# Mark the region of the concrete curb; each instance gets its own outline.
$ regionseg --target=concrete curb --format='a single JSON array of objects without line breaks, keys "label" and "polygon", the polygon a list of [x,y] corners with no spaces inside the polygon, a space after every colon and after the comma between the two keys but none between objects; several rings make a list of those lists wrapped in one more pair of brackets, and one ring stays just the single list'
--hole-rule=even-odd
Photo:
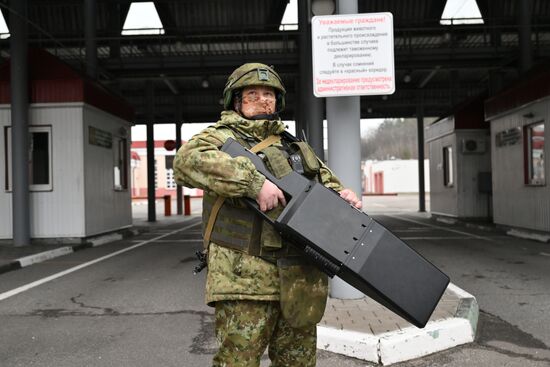
[{"label": "concrete curb", "polygon": [[[14,260],[9,263],[0,266],[0,274],[19,269],[38,263],[52,259],[85,249],[95,247],[123,239],[125,236],[120,233],[110,233],[108,234],[95,237],[88,240],[88,242],[71,246],[66,246],[26,256]],[[132,229],[128,232],[128,236],[133,236],[138,234],[137,230]]]},{"label": "concrete curb", "polygon": [[550,236],[549,234],[545,234],[532,232],[525,230],[513,229],[509,229],[506,233],[507,235],[519,238],[533,240],[538,241],[543,243],[547,243],[550,242]]},{"label": "concrete curb", "polygon": [[370,334],[346,330],[339,330],[322,326],[317,326],[317,348],[328,351],[376,363],[381,363],[379,356],[379,337]]},{"label": "concrete curb", "polygon": [[384,365],[388,365],[420,357],[474,341],[477,325],[479,310],[475,297],[466,292],[453,284],[449,284],[448,289],[459,297],[459,303],[454,317],[430,322],[422,330],[413,326],[403,329],[376,335],[345,330],[339,330],[322,326],[317,326],[318,339],[317,348]]},{"label": "concrete curb", "polygon": [[23,257],[16,260],[14,260],[19,262],[21,267],[25,267],[33,264],[42,262],[51,259],[68,254],[74,252],[73,247],[62,247],[56,249],[43,252]]},{"label": "concrete curb", "polygon": [[90,243],[92,247],[95,247],[105,244],[123,239],[123,235],[119,233],[113,233],[102,236],[93,238],[88,242]]},{"label": "concrete curb", "polygon": [[501,225],[489,225],[481,223],[472,222],[452,217],[443,216],[432,213],[431,219],[437,222],[449,225],[462,225],[466,227],[481,230],[486,232],[501,233],[508,235],[508,236],[536,241],[544,243],[550,243],[550,234],[548,233],[534,230],[517,228],[512,228]]},{"label": "concrete curb", "polygon": [[483,222],[469,221],[462,219],[457,218],[432,212],[430,219],[436,222],[445,224],[450,225],[462,225],[468,228],[476,229],[481,230],[485,232],[500,232],[504,233],[504,230],[495,226],[494,224],[490,224]]},{"label": "concrete curb", "polygon": [[[85,249],[99,246],[135,236],[148,231],[152,229],[150,228],[141,229],[129,227],[123,229],[118,232],[113,232],[93,237],[87,238],[86,242],[77,244],[70,246],[66,246],[19,258],[5,264],[0,264],[0,274],[23,268],[24,267],[78,251]],[[193,218],[190,217],[181,223],[184,223]]]}]

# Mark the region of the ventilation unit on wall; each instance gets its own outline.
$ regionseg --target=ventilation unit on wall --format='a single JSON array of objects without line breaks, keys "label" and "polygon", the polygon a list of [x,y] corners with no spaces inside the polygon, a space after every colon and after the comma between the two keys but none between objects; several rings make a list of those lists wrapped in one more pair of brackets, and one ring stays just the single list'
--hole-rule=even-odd
[{"label": "ventilation unit on wall", "polygon": [[486,149],[486,142],[484,138],[468,138],[462,140],[462,153],[468,154],[473,153],[485,153]]}]

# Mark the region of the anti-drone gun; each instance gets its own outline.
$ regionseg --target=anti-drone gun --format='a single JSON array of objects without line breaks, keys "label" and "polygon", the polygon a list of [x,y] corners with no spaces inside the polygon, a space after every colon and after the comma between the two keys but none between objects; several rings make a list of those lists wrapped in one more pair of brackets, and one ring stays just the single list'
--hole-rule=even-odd
[{"label": "anti-drone gun", "polygon": [[254,200],[247,201],[253,208],[276,228],[281,235],[303,252],[306,258],[331,277],[337,276],[416,326],[421,328],[425,326],[443,294],[449,282],[449,278],[437,268],[387,229],[363,212],[357,209],[344,200],[334,191],[293,171],[280,179],[271,174],[261,158],[230,138],[220,149],[233,157],[242,156],[248,157],[253,163],[258,171],[282,190],[287,198],[287,205],[277,219],[273,220],[260,210]]}]

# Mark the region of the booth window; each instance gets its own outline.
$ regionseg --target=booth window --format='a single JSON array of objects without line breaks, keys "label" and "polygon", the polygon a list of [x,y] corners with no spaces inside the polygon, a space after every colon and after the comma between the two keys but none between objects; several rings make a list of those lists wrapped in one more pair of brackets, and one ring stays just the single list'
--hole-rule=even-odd
[{"label": "booth window", "polygon": [[525,167],[525,183],[529,185],[545,185],[544,139],[544,122],[539,122],[537,123],[525,126],[525,133],[524,135],[526,140],[525,149],[526,154],[525,159],[526,164]]},{"label": "booth window", "polygon": [[[52,155],[51,132],[51,126],[29,126],[29,154],[28,158],[29,186],[29,191],[51,191],[53,187],[52,182]],[[5,175],[6,179],[5,184],[6,191],[12,191],[12,173],[11,169],[12,155],[11,140],[12,128],[9,126],[4,128],[5,154],[5,166],[6,170]]]},{"label": "booth window", "polygon": [[444,186],[448,187],[452,187],[454,183],[453,172],[453,153],[452,146],[447,146],[443,148],[443,166],[444,182]]},{"label": "booth window", "polygon": [[114,151],[114,189],[118,191],[122,191],[128,189],[128,146],[126,138],[115,138]]},{"label": "booth window", "polygon": [[177,187],[174,177],[173,164],[174,159],[175,155],[169,155],[165,156],[165,160],[166,182],[166,188],[169,189],[176,189]]},{"label": "booth window", "polygon": [[158,180],[157,163],[157,159],[155,159],[154,162],[154,185],[156,191],[158,188]]}]

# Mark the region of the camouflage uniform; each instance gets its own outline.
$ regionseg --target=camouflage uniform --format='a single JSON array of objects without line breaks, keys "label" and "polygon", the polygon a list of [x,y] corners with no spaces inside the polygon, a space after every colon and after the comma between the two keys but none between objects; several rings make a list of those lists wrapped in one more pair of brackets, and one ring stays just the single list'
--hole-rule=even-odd
[{"label": "camouflage uniform", "polygon": [[316,365],[316,327],[300,328],[292,328],[280,314],[279,304],[275,302],[249,301],[225,301],[216,303],[216,324],[217,336],[220,348],[213,361],[213,367],[230,366],[259,366],[260,358],[269,344],[268,353],[274,367],[290,366],[295,367],[302,366],[307,367]]},{"label": "camouflage uniform", "polygon": [[[216,332],[220,348],[214,359],[214,366],[259,366],[259,359],[268,344],[272,366],[315,366],[316,325],[290,325],[281,314],[281,281],[285,282],[285,277],[280,277],[278,265],[270,261],[220,245],[213,237],[208,249],[208,270],[206,284],[206,303],[216,307]],[[238,205],[238,198],[247,197],[255,199],[260,191],[265,179],[255,168],[251,161],[245,157],[233,158],[219,149],[228,138],[238,138],[235,132],[261,141],[268,136],[282,133],[286,126],[279,120],[249,120],[232,111],[222,111],[220,122],[207,128],[193,137],[179,149],[174,161],[175,178],[178,184],[203,189],[206,197],[226,197],[231,204]],[[326,300],[326,276],[317,274],[317,269],[303,270],[302,280],[285,288],[285,294],[299,295],[284,316],[291,314],[294,306],[299,307],[301,300],[310,298],[310,294],[321,294],[323,307]],[[321,164],[319,175],[324,185],[339,191],[343,189],[339,181],[325,165]],[[262,247],[274,242],[281,242],[280,236],[265,223],[261,234]],[[317,275],[311,284],[307,283],[308,273]],[[276,212],[283,208],[276,208],[272,212]],[[303,284],[308,287],[304,292]]]}]

